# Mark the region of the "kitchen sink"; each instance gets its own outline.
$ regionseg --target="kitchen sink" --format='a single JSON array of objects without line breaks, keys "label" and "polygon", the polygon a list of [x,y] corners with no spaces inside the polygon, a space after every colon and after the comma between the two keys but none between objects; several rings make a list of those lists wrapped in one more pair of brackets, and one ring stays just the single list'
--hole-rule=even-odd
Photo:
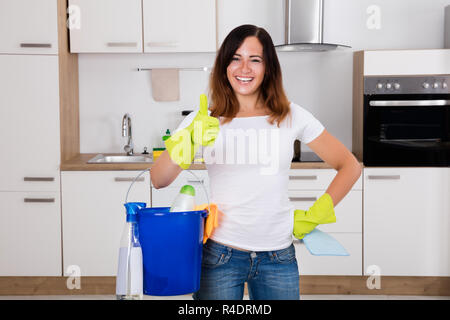
[{"label": "kitchen sink", "polygon": [[152,162],[152,157],[150,156],[138,155],[138,156],[116,155],[107,155],[99,154],[86,162],[89,163],[148,163]]}]

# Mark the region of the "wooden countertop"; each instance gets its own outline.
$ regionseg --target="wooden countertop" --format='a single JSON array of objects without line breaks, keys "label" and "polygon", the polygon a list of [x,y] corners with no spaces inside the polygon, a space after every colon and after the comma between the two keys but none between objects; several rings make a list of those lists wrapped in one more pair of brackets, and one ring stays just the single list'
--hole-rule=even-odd
[{"label": "wooden countertop", "polygon": [[[86,162],[98,154],[96,153],[86,153],[84,154],[80,154],[69,160],[63,162],[60,167],[60,171],[103,171],[126,170],[141,170],[150,169],[153,163],[88,163]],[[329,169],[333,167],[323,162],[293,162],[291,165],[291,169]],[[194,170],[205,170],[206,166],[203,164],[192,164],[189,169]],[[105,153],[105,155],[125,155],[123,154]]]}]

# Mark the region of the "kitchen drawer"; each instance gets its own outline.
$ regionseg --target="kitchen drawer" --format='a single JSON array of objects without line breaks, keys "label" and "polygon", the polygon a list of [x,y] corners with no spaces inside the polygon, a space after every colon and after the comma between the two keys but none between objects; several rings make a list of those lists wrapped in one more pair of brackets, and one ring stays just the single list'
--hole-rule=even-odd
[{"label": "kitchen drawer", "polygon": [[61,276],[61,231],[60,198],[59,192],[0,192],[0,276]]},{"label": "kitchen drawer", "polygon": [[[351,190],[335,208],[336,223],[319,225],[321,230],[327,232],[362,232],[362,191],[356,190]],[[310,208],[318,198],[324,194],[324,190],[317,191],[289,190],[288,193],[290,200],[295,209],[299,209],[306,210]]]},{"label": "kitchen drawer", "polygon": [[289,172],[289,182],[288,186],[289,190],[293,189],[308,190],[325,190],[331,182],[335,176],[337,172],[333,169],[291,169]]},{"label": "kitchen drawer", "polygon": [[[300,280],[302,275],[347,275],[362,276],[362,233],[330,233],[347,251],[351,255],[347,256],[315,256],[310,254],[303,242],[295,241],[294,243],[296,252],[296,256],[300,275]],[[317,228],[322,230],[322,226]]]},{"label": "kitchen drawer", "polygon": [[[289,190],[293,189],[302,190],[326,190],[336,175],[337,171],[333,169],[291,169],[289,172],[289,181],[288,186]],[[362,190],[362,181],[361,176],[351,188],[357,190]]]},{"label": "kitchen drawer", "polygon": [[[209,186],[209,179],[207,170],[195,170],[187,171],[185,170],[181,172],[180,173],[177,177],[168,187],[180,187],[180,188],[184,185],[189,184],[195,187],[196,186],[203,182],[206,186]],[[189,173],[192,172],[193,174]]]}]

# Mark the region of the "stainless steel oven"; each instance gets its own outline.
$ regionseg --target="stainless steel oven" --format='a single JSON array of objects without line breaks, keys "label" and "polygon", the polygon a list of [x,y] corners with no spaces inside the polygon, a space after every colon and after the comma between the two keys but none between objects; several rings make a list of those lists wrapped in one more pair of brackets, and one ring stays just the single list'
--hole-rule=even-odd
[{"label": "stainless steel oven", "polygon": [[450,75],[422,76],[365,76],[364,81],[363,139],[363,162],[365,166],[450,166]]}]

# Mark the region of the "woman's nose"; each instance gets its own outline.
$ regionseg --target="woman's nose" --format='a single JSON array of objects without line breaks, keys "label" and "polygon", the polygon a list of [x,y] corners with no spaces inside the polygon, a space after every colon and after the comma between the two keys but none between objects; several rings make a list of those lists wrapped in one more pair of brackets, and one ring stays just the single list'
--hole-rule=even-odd
[{"label": "woman's nose", "polygon": [[250,66],[249,65],[249,61],[243,60],[242,63],[241,68],[243,73],[244,72],[250,72],[251,70]]}]

